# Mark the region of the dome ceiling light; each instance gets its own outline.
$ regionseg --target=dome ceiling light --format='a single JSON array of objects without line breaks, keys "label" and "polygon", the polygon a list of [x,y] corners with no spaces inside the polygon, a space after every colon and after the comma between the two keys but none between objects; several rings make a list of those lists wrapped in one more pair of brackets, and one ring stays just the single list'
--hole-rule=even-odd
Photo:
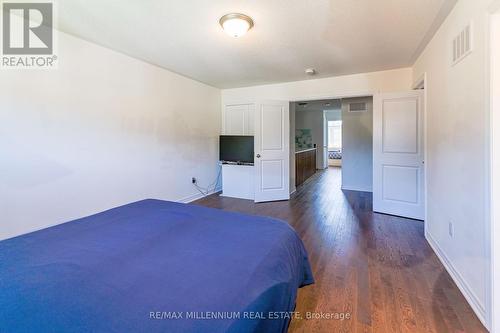
[{"label": "dome ceiling light", "polygon": [[316,74],[316,70],[313,68],[309,68],[305,70],[305,73],[308,75],[312,76]]},{"label": "dome ceiling light", "polygon": [[219,22],[224,31],[229,35],[233,37],[240,37],[247,33],[254,25],[252,18],[246,15],[238,13],[232,13],[224,15],[220,18]]}]

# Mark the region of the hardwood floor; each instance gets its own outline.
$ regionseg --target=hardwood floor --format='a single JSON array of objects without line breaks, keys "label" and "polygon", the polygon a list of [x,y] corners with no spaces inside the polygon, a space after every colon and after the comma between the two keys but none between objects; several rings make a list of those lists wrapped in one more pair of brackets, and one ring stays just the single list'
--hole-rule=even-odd
[{"label": "hardwood floor", "polygon": [[[340,190],[340,168],[331,168],[315,175],[300,187],[289,201],[256,204],[251,201],[221,197],[215,195],[199,200],[196,204],[259,215],[271,216],[285,220],[294,227],[304,242],[312,265],[316,284],[299,289],[296,309],[303,318],[292,321],[288,332],[487,332],[484,328],[424,238],[423,222],[375,213],[371,211],[372,198],[370,193]],[[350,319],[305,319],[306,312],[327,313],[350,313]]]}]

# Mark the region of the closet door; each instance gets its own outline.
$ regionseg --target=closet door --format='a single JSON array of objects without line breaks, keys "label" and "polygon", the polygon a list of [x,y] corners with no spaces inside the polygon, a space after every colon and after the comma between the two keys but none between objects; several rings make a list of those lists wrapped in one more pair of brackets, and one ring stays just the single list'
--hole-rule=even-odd
[{"label": "closet door", "polygon": [[224,135],[254,135],[254,104],[237,104],[235,105],[226,105],[224,109],[223,120],[223,124],[222,131]]}]

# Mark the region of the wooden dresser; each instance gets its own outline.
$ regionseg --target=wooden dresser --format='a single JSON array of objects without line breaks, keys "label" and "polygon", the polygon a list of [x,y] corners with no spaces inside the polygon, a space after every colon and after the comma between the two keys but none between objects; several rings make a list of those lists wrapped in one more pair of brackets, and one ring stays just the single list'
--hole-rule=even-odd
[{"label": "wooden dresser", "polygon": [[304,182],[316,172],[316,148],[310,148],[308,149],[304,149],[296,151],[295,156],[295,185],[298,186]]}]

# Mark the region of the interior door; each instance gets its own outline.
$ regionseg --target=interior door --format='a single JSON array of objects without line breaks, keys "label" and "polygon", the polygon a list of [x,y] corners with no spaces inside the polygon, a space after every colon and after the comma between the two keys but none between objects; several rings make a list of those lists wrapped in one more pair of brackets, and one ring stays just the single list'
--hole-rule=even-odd
[{"label": "interior door", "polygon": [[259,202],[283,200],[288,200],[290,196],[289,189],[289,172],[290,167],[289,160],[290,156],[289,145],[290,136],[289,111],[289,102],[281,101],[258,101],[255,106],[254,124],[255,140],[255,202]]},{"label": "interior door", "polygon": [[424,220],[425,213],[424,181],[424,143],[423,126],[424,122],[423,103],[423,92],[420,90],[401,93],[379,94],[374,96],[373,161],[373,210],[377,212]]}]

